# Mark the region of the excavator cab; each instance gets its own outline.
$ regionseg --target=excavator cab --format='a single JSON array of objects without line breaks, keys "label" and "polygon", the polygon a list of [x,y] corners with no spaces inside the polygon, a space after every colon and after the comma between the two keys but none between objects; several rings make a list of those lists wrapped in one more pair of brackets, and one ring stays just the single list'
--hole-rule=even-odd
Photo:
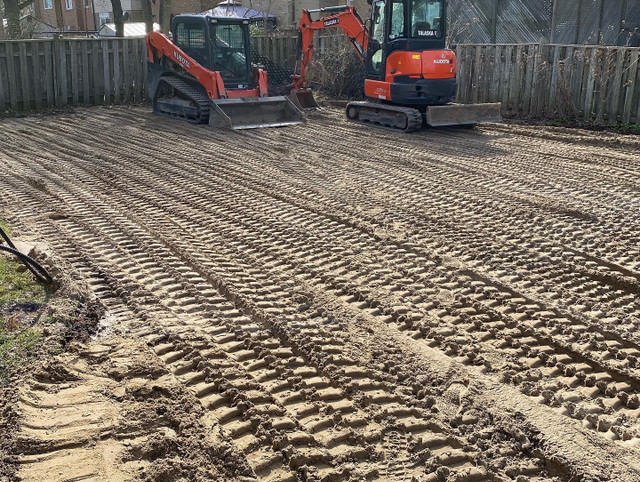
[{"label": "excavator cab", "polygon": [[210,70],[219,72],[227,88],[232,89],[239,89],[254,87],[251,62],[251,47],[248,20],[226,19],[193,15],[181,15],[173,18],[172,25],[172,32],[174,43],[202,66]]}]

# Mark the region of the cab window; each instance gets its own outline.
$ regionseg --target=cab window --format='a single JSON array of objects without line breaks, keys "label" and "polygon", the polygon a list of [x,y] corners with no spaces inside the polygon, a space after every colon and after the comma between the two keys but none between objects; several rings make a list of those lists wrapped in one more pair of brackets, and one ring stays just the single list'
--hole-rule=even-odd
[{"label": "cab window", "polygon": [[205,47],[205,29],[202,22],[191,23],[183,22],[178,24],[177,29],[177,44],[182,47],[188,48],[192,47],[199,48]]},{"label": "cab window", "polygon": [[381,74],[382,68],[383,49],[380,47],[384,44],[385,26],[385,1],[375,1],[372,6],[372,12],[371,33],[372,45],[375,44],[376,48],[371,47],[370,54],[369,67],[370,73],[377,75]]},{"label": "cab window", "polygon": [[406,37],[405,28],[405,4],[404,0],[392,0],[391,11],[391,22],[390,26],[389,39],[392,40],[399,38]]},{"label": "cab window", "polygon": [[442,23],[443,17],[443,0],[411,0],[411,33],[412,37],[430,39],[440,39],[443,35],[443,27]]},{"label": "cab window", "polygon": [[239,24],[230,24],[226,25],[221,23],[216,26],[213,38],[214,62],[214,69],[220,71],[224,80],[241,82],[248,79],[250,73],[248,67],[245,48],[246,50],[245,28]]}]

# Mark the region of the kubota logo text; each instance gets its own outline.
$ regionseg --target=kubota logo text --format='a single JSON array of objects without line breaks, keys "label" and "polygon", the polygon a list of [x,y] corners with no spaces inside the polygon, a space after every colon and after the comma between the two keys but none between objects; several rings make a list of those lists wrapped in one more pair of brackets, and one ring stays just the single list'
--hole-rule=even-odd
[{"label": "kubota logo text", "polygon": [[190,62],[178,53],[179,52],[174,51],[174,57],[180,62],[182,66],[188,69],[190,68]]}]

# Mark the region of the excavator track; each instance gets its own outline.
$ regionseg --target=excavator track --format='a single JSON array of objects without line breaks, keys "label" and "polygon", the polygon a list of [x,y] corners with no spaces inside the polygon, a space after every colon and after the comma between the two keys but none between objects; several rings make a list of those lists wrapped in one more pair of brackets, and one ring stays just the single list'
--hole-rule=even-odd
[{"label": "excavator track", "polygon": [[352,102],[347,105],[346,110],[346,116],[349,121],[364,124],[372,124],[378,126],[406,132],[412,132],[421,129],[423,125],[423,115],[416,109],[412,108],[368,102]]},{"label": "excavator track", "polygon": [[154,113],[168,117],[180,119],[196,124],[208,124],[211,105],[211,101],[204,90],[200,89],[177,77],[173,76],[164,76],[159,81],[154,95],[153,104]]}]

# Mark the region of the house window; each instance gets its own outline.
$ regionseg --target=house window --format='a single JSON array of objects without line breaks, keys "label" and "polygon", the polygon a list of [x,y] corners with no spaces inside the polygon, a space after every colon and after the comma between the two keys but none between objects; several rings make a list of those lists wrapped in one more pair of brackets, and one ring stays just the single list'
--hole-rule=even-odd
[{"label": "house window", "polygon": [[73,0],[65,0],[66,8],[68,10],[72,10],[73,8]]},{"label": "house window", "polygon": [[44,8],[45,10],[49,10],[53,9],[53,0],[43,0]]}]

